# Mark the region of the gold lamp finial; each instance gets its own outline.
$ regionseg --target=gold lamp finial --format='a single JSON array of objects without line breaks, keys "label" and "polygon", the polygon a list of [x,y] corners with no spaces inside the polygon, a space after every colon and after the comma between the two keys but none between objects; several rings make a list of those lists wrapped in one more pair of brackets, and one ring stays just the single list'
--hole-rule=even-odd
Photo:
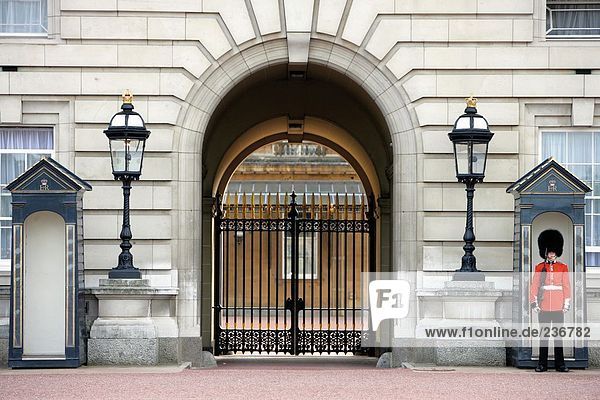
[{"label": "gold lamp finial", "polygon": [[133,95],[131,93],[129,89],[126,89],[123,94],[122,97],[124,105],[125,104],[132,104],[133,99]]},{"label": "gold lamp finial", "polygon": [[467,107],[471,107],[475,108],[477,103],[477,98],[475,98],[471,95],[470,97],[465,99],[466,103],[467,103]]}]

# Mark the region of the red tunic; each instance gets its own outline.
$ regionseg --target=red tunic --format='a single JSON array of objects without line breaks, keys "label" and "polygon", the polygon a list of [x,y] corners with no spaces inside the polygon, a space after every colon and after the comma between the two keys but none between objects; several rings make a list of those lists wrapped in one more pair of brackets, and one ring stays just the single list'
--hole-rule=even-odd
[{"label": "red tunic", "polygon": [[[571,298],[571,292],[568,268],[566,264],[558,262],[551,263],[542,262],[536,265],[534,275],[531,283],[529,299],[531,303],[537,301],[538,290],[541,284],[544,286],[542,302],[538,305],[542,311],[559,311],[563,309],[565,300]],[[546,273],[545,282],[541,283],[541,269],[546,265]]]}]

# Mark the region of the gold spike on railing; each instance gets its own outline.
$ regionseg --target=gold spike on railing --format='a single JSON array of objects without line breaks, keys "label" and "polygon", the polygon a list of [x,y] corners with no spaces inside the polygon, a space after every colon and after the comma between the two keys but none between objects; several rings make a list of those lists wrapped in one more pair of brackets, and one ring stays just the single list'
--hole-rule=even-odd
[{"label": "gold spike on railing", "polygon": [[339,198],[339,193],[336,193],[335,202],[335,219],[338,220],[339,220],[339,207],[340,203]]},{"label": "gold spike on railing", "polygon": [[321,220],[325,219],[323,217],[324,209],[323,200],[323,196],[321,193],[319,196],[319,219]]},{"label": "gold spike on railing", "polygon": [[347,193],[343,196],[345,197],[344,202],[344,219],[347,220],[348,220],[348,195]]},{"label": "gold spike on railing", "polygon": [[316,220],[317,216],[316,218],[315,201],[315,195],[313,192],[311,195],[311,218],[314,220]]},{"label": "gold spike on railing", "polygon": [[237,219],[238,217],[238,194],[236,193],[231,194],[234,196],[233,208],[234,212],[234,219]]}]

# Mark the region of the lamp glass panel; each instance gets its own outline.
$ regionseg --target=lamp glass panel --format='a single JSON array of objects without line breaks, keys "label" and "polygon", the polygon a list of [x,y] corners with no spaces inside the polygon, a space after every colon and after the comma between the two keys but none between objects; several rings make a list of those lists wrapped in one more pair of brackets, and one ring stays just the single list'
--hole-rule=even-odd
[{"label": "lamp glass panel", "polygon": [[476,129],[488,129],[488,125],[484,118],[482,117],[474,117],[473,120],[473,128]]},{"label": "lamp glass panel", "polygon": [[456,129],[469,129],[471,128],[470,123],[471,118],[466,116],[461,116],[456,122]]},{"label": "lamp glass panel", "polygon": [[141,168],[145,141],[137,139],[126,139],[127,155],[127,171],[133,173],[141,173]]},{"label": "lamp glass panel", "polygon": [[140,128],[144,127],[144,124],[142,119],[141,116],[140,116],[136,114],[132,114],[134,115],[129,115],[128,122],[128,126],[131,127],[140,127]]},{"label": "lamp glass panel", "polygon": [[462,175],[469,174],[469,147],[470,147],[468,143],[455,143],[455,153],[456,171],[457,175]]},{"label": "lamp glass panel", "polygon": [[485,165],[487,153],[487,143],[473,143],[471,160],[472,164],[472,173],[474,174],[483,175],[485,171]]},{"label": "lamp glass panel", "polygon": [[126,145],[124,139],[111,139],[110,142],[111,157],[113,170],[113,173],[118,172],[126,172]]},{"label": "lamp glass panel", "polygon": [[113,127],[117,126],[122,127],[126,126],[125,115],[123,114],[116,114],[113,118],[111,122],[110,126]]}]

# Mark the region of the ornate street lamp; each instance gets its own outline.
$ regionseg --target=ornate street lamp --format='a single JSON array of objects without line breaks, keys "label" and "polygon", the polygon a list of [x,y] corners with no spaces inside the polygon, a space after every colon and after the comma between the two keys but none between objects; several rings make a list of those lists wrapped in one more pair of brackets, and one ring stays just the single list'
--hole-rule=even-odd
[{"label": "ornate street lamp", "polygon": [[146,129],[143,119],[134,109],[132,102],[133,96],[127,90],[123,95],[122,110],[113,116],[108,127],[104,132],[109,140],[113,175],[115,180],[121,180],[124,199],[123,222],[120,237],[122,241],[120,245],[121,251],[118,260],[118,265],[109,272],[109,278],[124,279],[141,279],[141,271],[133,266],[133,255],[129,252],[132,246],[130,242],[132,236],[130,228],[129,209],[129,200],[132,180],[138,180],[141,174],[145,143],[151,132]]},{"label": "ornate street lamp", "polygon": [[465,183],[467,195],[467,204],[466,227],[463,239],[465,243],[461,266],[454,278],[456,280],[485,280],[483,274],[476,267],[476,259],[473,254],[475,237],[473,229],[473,200],[476,183],[482,182],[484,177],[489,143],[494,133],[490,132],[487,120],[476,112],[476,99],[471,96],[467,100],[467,106],[464,114],[457,119],[452,130],[448,135],[453,144],[455,161],[456,175],[459,182]]}]

